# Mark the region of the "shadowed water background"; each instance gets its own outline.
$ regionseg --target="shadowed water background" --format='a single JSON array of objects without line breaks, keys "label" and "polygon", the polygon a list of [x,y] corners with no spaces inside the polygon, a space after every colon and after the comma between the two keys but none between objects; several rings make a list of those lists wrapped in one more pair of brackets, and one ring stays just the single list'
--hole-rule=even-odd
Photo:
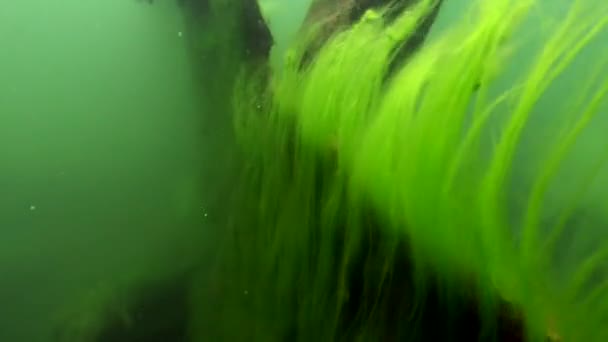
[{"label": "shadowed water background", "polygon": [[217,158],[204,144],[205,131],[202,121],[203,104],[198,100],[196,84],[191,76],[188,56],[180,35],[183,30],[182,16],[173,4],[165,3],[147,7],[138,2],[119,0],[97,1],[64,0],[58,1],[25,0],[0,2],[0,181],[0,341],[48,341],[50,327],[57,309],[92,288],[131,280],[136,277],[180,267],[192,244],[204,249],[205,203],[202,198],[206,186],[201,178],[201,167]]}]

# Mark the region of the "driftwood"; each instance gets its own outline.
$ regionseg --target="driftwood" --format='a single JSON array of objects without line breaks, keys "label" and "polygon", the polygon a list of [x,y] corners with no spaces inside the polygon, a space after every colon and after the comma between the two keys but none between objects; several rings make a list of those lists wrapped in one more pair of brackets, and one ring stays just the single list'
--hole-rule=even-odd
[{"label": "driftwood", "polygon": [[[361,18],[368,9],[379,8],[389,8],[387,15],[387,19],[389,22],[404,10],[416,4],[418,0],[314,0],[305,19],[303,27],[300,29],[305,30],[313,25],[317,25],[320,29],[320,33],[315,41],[309,46],[309,50],[305,53],[304,63],[310,62],[316,53],[326,42],[331,36],[344,29],[349,27]],[[433,9],[422,23],[421,22],[415,33],[409,40],[403,42],[396,52],[396,54],[389,69],[389,75],[394,68],[404,63],[411,54],[418,50],[425,40],[435,20],[444,1],[438,0]]]}]

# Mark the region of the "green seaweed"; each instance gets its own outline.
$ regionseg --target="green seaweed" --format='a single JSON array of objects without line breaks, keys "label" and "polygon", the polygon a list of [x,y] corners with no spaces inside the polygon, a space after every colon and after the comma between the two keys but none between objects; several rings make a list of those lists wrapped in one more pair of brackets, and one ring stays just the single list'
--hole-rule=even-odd
[{"label": "green seaweed", "polygon": [[[574,211],[583,204],[581,198],[605,162],[607,153],[597,156],[597,166],[568,181],[578,182],[580,191],[569,198],[556,223],[543,220],[547,194],[572,148],[605,104],[608,82],[605,56],[595,56],[595,76],[581,81],[587,85],[572,92],[573,104],[554,116],[568,122],[561,138],[549,142],[529,192],[525,194],[521,223],[511,217],[509,209],[512,198],[514,157],[525,146],[521,135],[541,109],[537,104],[594,39],[607,31],[608,6],[576,0],[562,21],[554,23],[528,69],[509,88],[496,92],[493,87],[510,61],[504,50],[517,47],[522,38],[519,30],[536,1],[480,0],[469,11],[468,20],[455,23],[423,47],[386,79],[395,49],[414,35],[416,27],[432,9],[434,1],[420,1],[393,21],[384,20],[384,11],[370,11],[354,26],[339,32],[326,42],[310,64],[303,66],[304,50],[320,32],[313,30],[289,51],[284,67],[269,79],[248,72],[238,81],[234,99],[236,135],[242,147],[242,180],[237,195],[239,206],[230,229],[224,267],[234,293],[246,291],[236,302],[260,322],[242,330],[248,341],[290,339],[296,341],[370,341],[400,338],[417,341],[428,327],[421,319],[427,306],[429,288],[436,287],[447,317],[457,320],[464,299],[474,293],[483,322],[483,336],[494,340],[501,308],[495,294],[521,310],[529,341],[542,341],[552,328],[566,341],[604,341],[608,335],[608,293],[605,279],[591,281],[606,263],[606,243],[599,243],[582,258],[569,260],[575,271],[556,270],[557,243]],[[403,243],[408,245],[406,270],[394,265],[404,256]],[[352,293],[352,278],[362,278],[361,293]],[[392,289],[401,287],[401,302],[393,303]],[[411,274],[412,280],[399,285],[400,273]],[[574,234],[587,234],[583,225]]]}]

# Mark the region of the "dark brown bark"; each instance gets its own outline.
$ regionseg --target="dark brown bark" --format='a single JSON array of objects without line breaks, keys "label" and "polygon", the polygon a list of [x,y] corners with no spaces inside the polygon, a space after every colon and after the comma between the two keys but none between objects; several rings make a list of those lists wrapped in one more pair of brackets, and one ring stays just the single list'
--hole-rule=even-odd
[{"label": "dark brown bark", "polygon": [[[314,0],[304,22],[303,32],[315,24],[319,29],[318,35],[305,52],[302,68],[311,62],[318,51],[327,41],[333,35],[349,27],[361,18],[368,9],[379,8],[388,8],[386,18],[389,23],[404,10],[416,4],[418,0]],[[414,35],[400,45],[397,49],[389,67],[387,78],[391,75],[395,68],[406,62],[408,58],[422,46],[432,27],[443,4],[444,0],[438,0],[433,8],[423,21],[419,23]]]}]

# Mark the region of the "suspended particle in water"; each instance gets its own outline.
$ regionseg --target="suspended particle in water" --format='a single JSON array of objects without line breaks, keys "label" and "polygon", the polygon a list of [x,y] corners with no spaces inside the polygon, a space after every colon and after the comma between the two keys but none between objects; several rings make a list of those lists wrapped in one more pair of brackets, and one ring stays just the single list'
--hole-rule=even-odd
[{"label": "suspended particle in water", "polygon": [[34,205],[30,205],[29,210],[32,211],[36,210],[36,206]]},{"label": "suspended particle in water", "polygon": [[181,31],[180,30],[177,34],[179,38],[180,36],[180,39],[183,35],[183,32]]}]

